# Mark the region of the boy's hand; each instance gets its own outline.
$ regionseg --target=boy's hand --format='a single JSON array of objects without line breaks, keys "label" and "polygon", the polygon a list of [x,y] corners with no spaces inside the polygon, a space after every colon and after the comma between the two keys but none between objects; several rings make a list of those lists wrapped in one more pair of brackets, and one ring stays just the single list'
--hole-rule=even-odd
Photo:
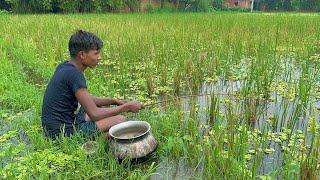
[{"label": "boy's hand", "polygon": [[136,113],[143,108],[143,106],[140,102],[136,101],[131,101],[124,104],[125,108],[126,106],[127,111],[131,112]]}]

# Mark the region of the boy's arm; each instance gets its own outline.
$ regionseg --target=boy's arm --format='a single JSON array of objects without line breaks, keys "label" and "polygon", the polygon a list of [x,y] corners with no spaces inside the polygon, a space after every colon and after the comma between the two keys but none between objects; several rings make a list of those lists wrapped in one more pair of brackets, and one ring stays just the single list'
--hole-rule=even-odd
[{"label": "boy's arm", "polygon": [[117,100],[116,99],[108,98],[103,98],[92,96],[92,98],[94,102],[96,105],[96,106],[100,107],[102,106],[117,105],[121,105],[123,104],[119,104]]},{"label": "boy's arm", "polygon": [[92,97],[89,93],[86,88],[81,88],[76,91],[75,95],[80,104],[82,105],[86,113],[87,113],[91,120],[96,121],[101,120],[101,119],[113,116],[118,115],[123,112],[137,112],[142,108],[142,104],[141,104],[137,102],[130,102],[123,104],[122,105],[110,108],[99,108],[94,101]]}]

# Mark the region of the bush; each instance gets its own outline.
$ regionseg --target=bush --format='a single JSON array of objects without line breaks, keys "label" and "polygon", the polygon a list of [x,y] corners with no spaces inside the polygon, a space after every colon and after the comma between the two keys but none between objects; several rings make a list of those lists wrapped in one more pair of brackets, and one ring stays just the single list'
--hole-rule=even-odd
[{"label": "bush", "polygon": [[134,12],[138,12],[139,10],[139,2],[136,0],[126,0],[126,4],[130,9],[130,10]]},{"label": "bush", "polygon": [[58,4],[58,5],[63,12],[66,13],[72,13],[79,12],[80,7],[79,9],[80,0],[57,0]]},{"label": "bush", "polygon": [[221,9],[224,11],[228,11],[243,12],[249,12],[252,10],[250,8],[246,8],[236,7],[227,7],[225,6]]},{"label": "bush", "polygon": [[12,12],[5,10],[0,10],[0,15],[3,14],[10,14]]},{"label": "bush", "polygon": [[186,6],[185,9],[186,11],[199,12],[207,12],[212,10],[213,8],[211,2],[212,4],[212,0],[190,0],[186,2]]},{"label": "bush", "polygon": [[6,3],[9,4],[12,9],[13,12],[18,13],[36,13],[51,12],[52,10],[52,3],[51,5],[52,0],[5,0]]},{"label": "bush", "polygon": [[11,10],[11,8],[10,4],[5,1],[7,0],[0,0],[0,11],[4,10],[9,11]]},{"label": "bush", "polygon": [[151,13],[164,13],[173,12],[177,12],[177,9],[173,7],[167,7],[157,8],[149,5],[146,12]]}]

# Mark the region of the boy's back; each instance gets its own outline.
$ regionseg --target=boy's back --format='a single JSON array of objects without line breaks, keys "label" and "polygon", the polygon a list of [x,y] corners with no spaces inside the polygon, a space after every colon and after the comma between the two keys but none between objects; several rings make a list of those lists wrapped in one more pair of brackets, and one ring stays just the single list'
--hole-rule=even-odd
[{"label": "boy's back", "polygon": [[81,72],[73,65],[65,61],[58,66],[48,85],[44,96],[42,108],[42,124],[48,136],[53,137],[60,133],[60,129],[64,129],[66,135],[72,134],[74,125],[79,125],[83,119],[79,120],[75,118],[76,114],[76,110],[78,107],[78,102],[75,96],[76,90],[80,88],[86,88],[86,81],[82,72]]}]

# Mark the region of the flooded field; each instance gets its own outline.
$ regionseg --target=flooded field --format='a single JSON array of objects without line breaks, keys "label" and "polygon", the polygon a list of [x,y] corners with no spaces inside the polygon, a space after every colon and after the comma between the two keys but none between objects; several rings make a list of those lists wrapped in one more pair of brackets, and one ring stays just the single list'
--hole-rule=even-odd
[{"label": "flooded field", "polygon": [[[259,148],[255,150],[254,143],[249,145],[247,155],[247,166],[256,166],[252,160],[258,151],[262,151],[261,159],[257,167],[258,174],[262,176],[273,172],[279,168],[285,165],[285,161],[286,151],[290,151],[293,146],[298,146],[296,151],[306,151],[306,147],[310,147],[313,138],[311,133],[306,131],[310,123],[311,114],[311,109],[302,110],[298,112],[299,106],[299,98],[296,97],[292,99],[285,98],[276,92],[270,92],[267,98],[255,97],[251,97],[250,102],[246,99],[241,97],[241,90],[244,86],[244,81],[239,80],[233,81],[225,80],[221,80],[214,83],[203,83],[198,92],[198,94],[181,96],[174,100],[163,97],[160,98],[160,108],[164,110],[168,105],[180,106],[184,114],[182,121],[188,121],[193,106],[197,105],[197,117],[200,137],[206,139],[212,128],[212,121],[210,121],[212,101],[213,100],[220,114],[228,116],[228,108],[232,107],[236,118],[235,122],[238,129],[237,133],[244,132],[240,129],[247,125],[252,128],[253,138],[261,139],[264,132],[267,136],[263,146],[265,149]],[[167,179],[183,179],[204,177],[204,172],[197,169],[203,169],[204,165],[202,161],[198,163],[195,169],[184,162],[182,157],[176,161],[161,160],[159,166],[151,179],[160,179],[164,176]],[[250,121],[247,121],[245,115],[246,105],[253,102],[254,105],[253,110],[254,117],[250,117]],[[311,99],[308,103],[308,107],[320,107],[319,99]],[[315,108],[312,116],[316,119],[316,123],[319,123],[319,109]],[[229,101],[232,105],[226,106],[225,101]],[[221,125],[227,127],[227,120]],[[251,137],[247,137],[248,143]],[[225,149],[228,149],[226,141]],[[293,138],[289,140],[290,135]],[[281,175],[277,178],[283,178]]]},{"label": "flooded field", "polygon": [[[150,179],[244,179],[317,179],[320,175],[320,121],[320,16],[316,14],[227,13],[165,14],[77,15],[28,15],[22,16],[0,15],[0,42],[0,179]],[[69,37],[76,29],[85,29],[98,35],[105,43],[102,60],[98,67],[85,73],[88,89],[92,95],[140,101],[145,104],[145,108],[137,114],[125,113],[128,119],[139,119],[150,123],[152,133],[158,142],[158,149],[145,163],[133,164],[125,160],[120,163],[112,154],[103,135],[92,138],[84,137],[81,133],[69,138],[61,137],[55,141],[45,138],[41,126],[41,107],[44,90],[57,65],[69,58],[67,44]],[[98,142],[98,151],[88,155],[81,145],[91,140]]]}]

